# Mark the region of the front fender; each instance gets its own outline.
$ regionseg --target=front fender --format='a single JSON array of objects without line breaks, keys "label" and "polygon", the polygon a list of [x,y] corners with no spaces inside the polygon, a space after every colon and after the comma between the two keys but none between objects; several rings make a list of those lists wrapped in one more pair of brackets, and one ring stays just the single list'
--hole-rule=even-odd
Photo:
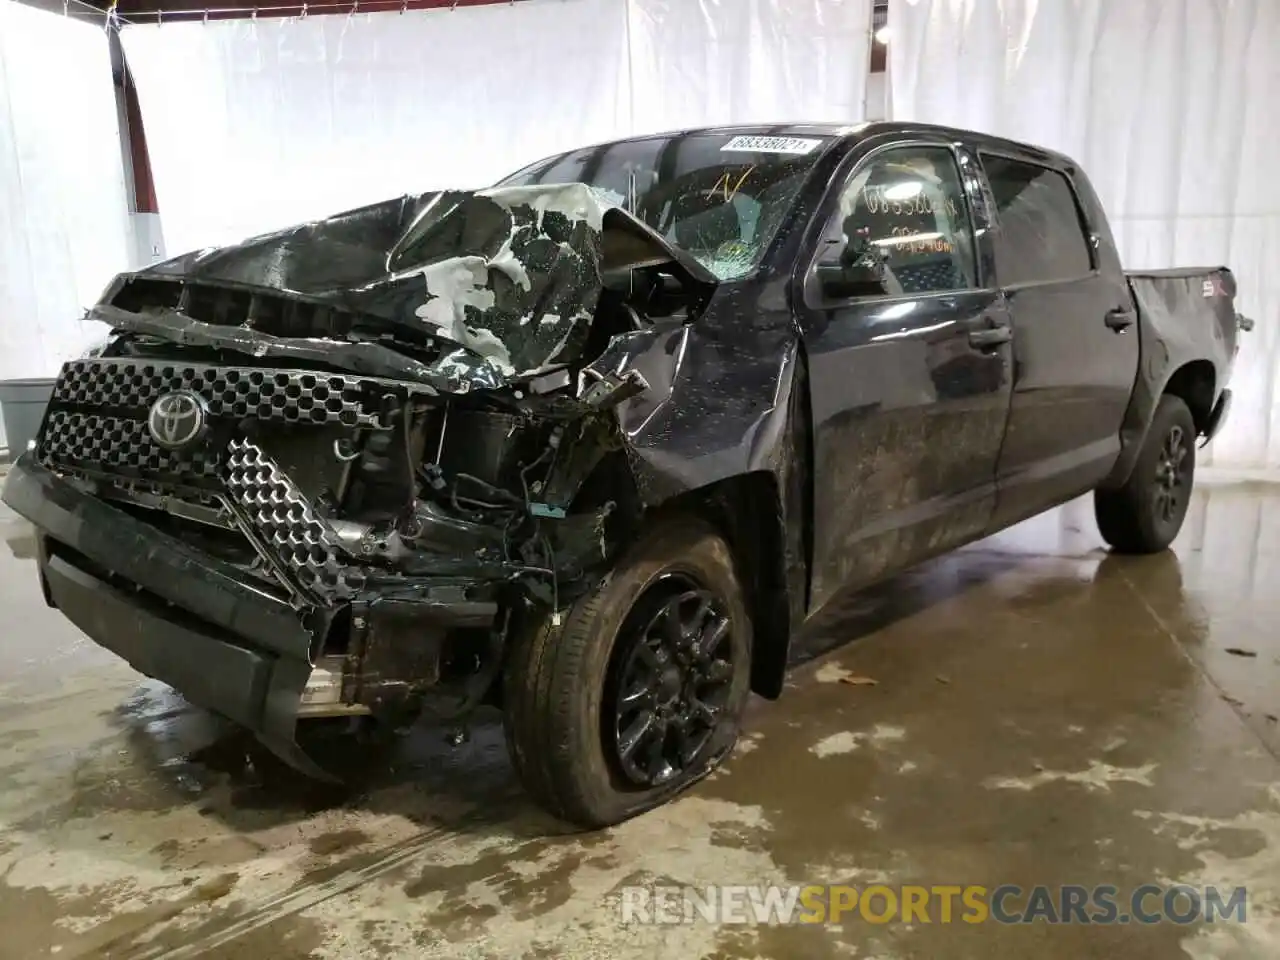
[{"label": "front fender", "polygon": [[644,377],[649,389],[618,407],[618,419],[641,506],[647,511],[686,507],[714,515],[731,542],[754,604],[757,646],[752,688],[764,696],[776,697],[782,688],[791,634],[803,619],[808,603],[808,523],[810,488],[807,408],[803,358],[798,336],[789,321],[768,327],[757,324],[734,335],[708,316],[694,324],[661,324],[615,338],[590,369],[599,373],[635,370]]}]

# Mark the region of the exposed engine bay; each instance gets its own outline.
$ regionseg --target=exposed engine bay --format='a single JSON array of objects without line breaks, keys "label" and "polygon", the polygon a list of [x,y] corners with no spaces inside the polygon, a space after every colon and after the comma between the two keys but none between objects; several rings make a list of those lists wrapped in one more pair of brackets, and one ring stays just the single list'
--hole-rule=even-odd
[{"label": "exposed engine bay", "polygon": [[579,184],[410,197],[220,250],[202,252],[116,279],[89,315],[113,326],[113,336],[101,354],[68,364],[56,385],[37,455],[40,462],[167,535],[195,547],[294,608],[313,640],[300,716],[376,712],[463,715],[489,692],[514,620],[556,612],[597,580],[634,531],[642,511],[617,410],[652,389],[643,372],[628,362],[657,332],[692,320],[714,287],[714,278],[640,222]]}]

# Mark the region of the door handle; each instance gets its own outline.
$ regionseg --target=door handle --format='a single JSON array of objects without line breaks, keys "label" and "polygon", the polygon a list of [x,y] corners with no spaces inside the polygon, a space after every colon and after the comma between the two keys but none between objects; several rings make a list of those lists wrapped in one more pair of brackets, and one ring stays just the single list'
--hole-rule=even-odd
[{"label": "door handle", "polygon": [[1132,312],[1125,308],[1114,308],[1105,315],[1105,323],[1112,330],[1118,332],[1122,332],[1134,323],[1134,316]]},{"label": "door handle", "polygon": [[990,328],[970,331],[968,336],[971,346],[982,349],[998,346],[1010,342],[1014,336],[1011,327],[1003,326]]}]

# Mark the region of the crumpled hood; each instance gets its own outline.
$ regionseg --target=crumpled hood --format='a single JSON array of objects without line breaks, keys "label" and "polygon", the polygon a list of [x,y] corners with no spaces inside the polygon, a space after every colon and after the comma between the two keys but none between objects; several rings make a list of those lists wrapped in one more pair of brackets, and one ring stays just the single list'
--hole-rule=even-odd
[{"label": "crumpled hood", "polygon": [[[583,183],[467,191],[446,191],[403,197],[250,239],[237,245],[192,252],[127,276],[201,282],[292,294],[411,330],[419,341],[425,331],[446,347],[443,357],[418,372],[436,386],[493,387],[573,359],[585,341],[607,270],[666,263],[688,283],[707,292],[717,284],[714,275],[640,221]],[[242,327],[229,329],[197,322],[175,311],[168,315],[176,335],[261,354],[286,353],[289,343]],[[312,353],[331,342],[336,356],[352,344],[308,338],[291,343]],[[155,333],[166,317],[149,315],[144,332]],[[133,329],[114,310],[100,319]]]}]

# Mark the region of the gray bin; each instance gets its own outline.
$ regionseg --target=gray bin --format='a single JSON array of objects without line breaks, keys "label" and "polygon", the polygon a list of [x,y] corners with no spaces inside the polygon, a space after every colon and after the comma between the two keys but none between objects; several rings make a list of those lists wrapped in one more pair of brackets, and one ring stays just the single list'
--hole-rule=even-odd
[{"label": "gray bin", "polygon": [[10,459],[15,459],[26,451],[28,442],[34,439],[37,434],[53,391],[55,378],[43,379],[23,379],[0,381],[0,410],[3,416],[5,443],[8,447]]}]

